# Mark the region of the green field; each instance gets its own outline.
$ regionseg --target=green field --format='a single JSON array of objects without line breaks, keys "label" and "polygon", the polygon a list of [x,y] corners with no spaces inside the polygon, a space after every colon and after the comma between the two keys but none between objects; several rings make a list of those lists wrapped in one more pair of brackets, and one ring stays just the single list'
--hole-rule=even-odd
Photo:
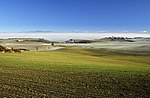
[{"label": "green field", "polygon": [[150,55],[141,55],[129,54],[113,52],[106,50],[92,49],[70,48],[65,48],[60,50],[54,51],[36,51],[17,53],[0,53],[0,97],[32,97],[36,98],[55,97],[91,97],[106,98],[110,97],[115,98],[148,98],[150,95]]}]

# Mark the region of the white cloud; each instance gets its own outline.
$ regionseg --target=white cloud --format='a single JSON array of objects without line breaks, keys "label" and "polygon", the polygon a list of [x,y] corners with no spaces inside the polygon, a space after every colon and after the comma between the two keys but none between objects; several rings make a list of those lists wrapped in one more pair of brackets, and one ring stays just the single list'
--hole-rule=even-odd
[{"label": "white cloud", "polygon": [[125,30],[124,29],[123,33],[127,33],[131,31]]},{"label": "white cloud", "polygon": [[145,33],[149,32],[147,31],[141,31],[139,32]]},{"label": "white cloud", "polygon": [[43,38],[54,41],[62,41],[67,40],[71,38],[76,39],[99,39],[101,38],[114,36],[119,37],[150,37],[150,33],[0,33],[0,39],[5,38],[3,39],[8,38]]},{"label": "white cloud", "polygon": [[101,31],[96,31],[102,33],[108,32],[110,31],[103,30]]}]

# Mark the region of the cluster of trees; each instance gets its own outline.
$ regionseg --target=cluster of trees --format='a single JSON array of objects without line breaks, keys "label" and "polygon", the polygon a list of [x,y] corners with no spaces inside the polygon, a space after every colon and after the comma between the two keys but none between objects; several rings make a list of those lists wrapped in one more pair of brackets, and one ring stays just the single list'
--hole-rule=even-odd
[{"label": "cluster of trees", "polygon": [[92,41],[91,40],[87,40],[77,39],[70,39],[64,42],[67,43],[91,43]]}]

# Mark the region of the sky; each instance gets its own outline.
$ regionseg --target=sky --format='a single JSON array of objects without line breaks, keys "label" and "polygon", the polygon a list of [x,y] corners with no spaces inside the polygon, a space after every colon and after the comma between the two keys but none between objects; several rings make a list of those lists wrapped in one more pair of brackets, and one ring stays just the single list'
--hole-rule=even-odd
[{"label": "sky", "polygon": [[32,31],[36,31],[40,30],[45,31],[58,31],[67,32],[71,31],[78,32],[139,32],[143,33],[150,32],[150,0],[0,0],[0,32],[13,32]]}]

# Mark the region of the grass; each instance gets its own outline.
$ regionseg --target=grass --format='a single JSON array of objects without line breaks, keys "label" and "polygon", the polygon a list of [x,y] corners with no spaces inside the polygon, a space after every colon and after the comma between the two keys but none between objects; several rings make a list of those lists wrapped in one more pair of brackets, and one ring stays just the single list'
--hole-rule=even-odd
[{"label": "grass", "polygon": [[112,52],[105,50],[96,50],[76,48],[67,48],[57,51],[47,51],[15,53],[10,53],[0,54],[0,77],[1,75],[0,84],[0,96],[5,97],[64,97],[117,97],[136,98],[134,97],[148,98],[150,95],[150,56],[138,55],[132,55],[114,52]]}]

